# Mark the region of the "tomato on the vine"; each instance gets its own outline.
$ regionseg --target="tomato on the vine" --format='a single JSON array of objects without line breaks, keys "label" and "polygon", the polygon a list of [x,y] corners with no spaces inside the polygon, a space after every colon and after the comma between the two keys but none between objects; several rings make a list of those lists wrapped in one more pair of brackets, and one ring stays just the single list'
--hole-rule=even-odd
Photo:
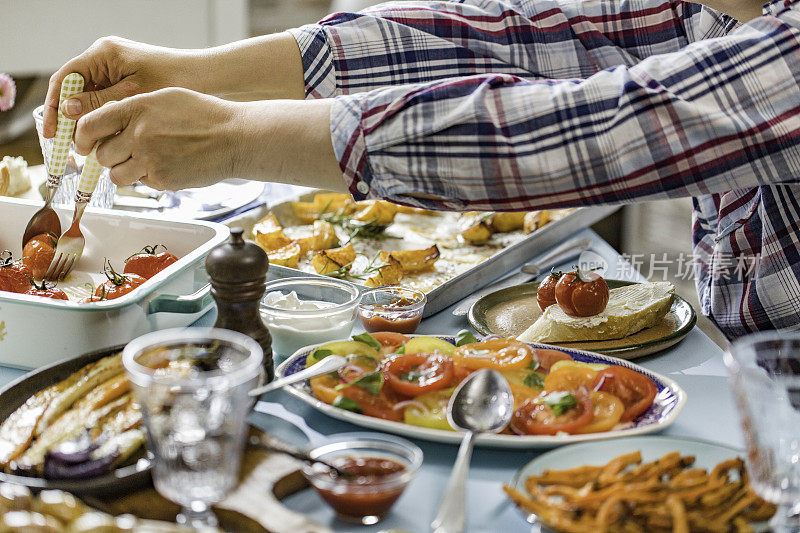
[{"label": "tomato on the vine", "polygon": [[104,272],[108,280],[96,288],[95,296],[100,297],[104,295],[106,300],[118,298],[130,292],[147,281],[144,277],[136,274],[120,274],[115,271],[107,259],[105,265]]},{"label": "tomato on the vine", "polygon": [[588,281],[583,280],[578,271],[562,274],[555,288],[555,299],[565,313],[571,316],[584,317],[596,315],[604,310],[609,300],[610,292],[607,284],[602,277],[589,273],[589,276],[595,278]]},{"label": "tomato on the vine", "polygon": [[537,292],[537,301],[539,308],[543,311],[548,307],[556,303],[555,292],[555,288],[562,275],[562,272],[553,272],[544,280],[540,283]]},{"label": "tomato on the vine", "polygon": [[[139,252],[129,257],[125,262],[124,274],[136,274],[146,279],[148,279],[179,260],[176,256],[168,252],[164,245],[153,245],[151,246],[146,246]],[[159,247],[165,248],[163,252],[156,252]]]},{"label": "tomato on the vine", "polygon": [[68,300],[66,293],[62,290],[55,287],[54,284],[50,284],[46,281],[42,280],[41,285],[37,285],[34,281],[31,286],[25,293],[25,294],[61,300]]},{"label": "tomato on the vine", "polygon": [[534,435],[554,435],[558,433],[576,433],[592,421],[594,408],[590,395],[585,392],[574,393],[562,392],[553,392],[536,398],[526,400],[513,414],[510,426],[515,433]]},{"label": "tomato on the vine", "polygon": [[645,375],[622,366],[611,366],[600,371],[594,381],[592,388],[599,391],[608,392],[616,396],[623,402],[625,409],[621,417],[622,422],[632,421],[647,410],[652,404],[658,391],[657,387],[653,381]]},{"label": "tomato on the vine", "polygon": [[54,257],[57,240],[51,235],[47,233],[43,233],[35,236],[29,240],[23,248],[22,259],[23,264],[29,267],[35,279],[42,279],[47,271]]},{"label": "tomato on the vine", "polygon": [[31,286],[31,282],[33,274],[30,268],[25,265],[20,261],[14,261],[10,251],[6,250],[0,253],[0,291],[5,291],[17,293],[25,293]]},{"label": "tomato on the vine", "polygon": [[385,360],[380,364],[387,383],[396,393],[406,396],[414,396],[450,387],[454,377],[454,368],[453,361],[450,357],[437,353],[432,354],[417,353],[400,355]]}]

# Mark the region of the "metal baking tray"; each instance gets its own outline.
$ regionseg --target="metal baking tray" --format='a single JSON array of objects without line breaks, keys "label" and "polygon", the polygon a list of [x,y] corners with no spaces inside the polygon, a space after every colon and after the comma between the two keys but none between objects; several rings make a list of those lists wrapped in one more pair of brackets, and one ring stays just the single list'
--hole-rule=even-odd
[{"label": "metal baking tray", "polygon": [[[85,213],[81,226],[86,239],[86,247],[82,258],[68,278],[58,285],[68,291],[88,290],[80,286],[90,281],[95,285],[106,278],[102,275],[104,259],[108,259],[121,270],[125,259],[146,245],[163,244],[180,259],[130,293],[114,300],[82,304],[75,301],[62,301],[0,291],[0,365],[28,368],[38,367],[94,350],[124,343],[147,332],[165,328],[187,326],[195,321],[213,306],[204,265],[205,257],[212,248],[226,240],[230,230],[222,224],[200,221],[174,220],[142,214],[89,208]],[[10,249],[16,258],[21,257],[21,237],[26,224],[33,213],[41,207],[41,202],[0,197],[0,250]],[[68,226],[73,211],[56,208],[64,228]]]},{"label": "metal baking tray", "polygon": [[[524,262],[535,257],[580,230],[588,227],[616,211],[620,206],[581,207],[526,236],[517,236],[516,240],[475,265],[447,280],[426,293],[428,299],[423,316],[430,316],[448,307],[506,274]],[[223,222],[230,227],[243,227],[246,237],[250,237],[253,226],[270,212],[275,213],[280,222],[283,217],[291,217],[291,201],[310,201],[320,190],[304,193],[285,201],[270,206],[264,205]],[[269,279],[304,276],[325,277],[316,273],[278,265],[270,265]]]}]

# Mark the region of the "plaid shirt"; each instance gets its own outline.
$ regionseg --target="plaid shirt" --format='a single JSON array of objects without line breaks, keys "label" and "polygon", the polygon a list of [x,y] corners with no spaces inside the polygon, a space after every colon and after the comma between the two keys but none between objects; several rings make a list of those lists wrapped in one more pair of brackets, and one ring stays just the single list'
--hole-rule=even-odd
[{"label": "plaid shirt", "polygon": [[730,338],[763,329],[796,328],[800,320],[800,131],[800,5],[778,0],[764,6],[764,15],[746,24],[699,5],[676,0],[464,0],[460,2],[404,2],[380,5],[362,12],[333,14],[317,24],[291,30],[301,49],[308,98],[334,98],[331,119],[334,151],[355,198],[384,198],[401,203],[439,209],[513,211],[693,196],[694,274],[702,309]]}]

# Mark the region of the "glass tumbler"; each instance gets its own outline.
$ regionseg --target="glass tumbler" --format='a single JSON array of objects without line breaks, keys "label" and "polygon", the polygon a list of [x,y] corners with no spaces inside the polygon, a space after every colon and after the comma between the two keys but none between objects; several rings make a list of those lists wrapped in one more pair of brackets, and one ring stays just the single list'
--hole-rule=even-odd
[{"label": "glass tumbler", "polygon": [[775,532],[800,532],[800,333],[771,332],[751,335],[733,342],[725,356],[725,363],[729,371],[739,412],[747,448],[747,465],[752,487],[762,498],[779,506],[770,524]]},{"label": "glass tumbler", "polygon": [[[65,172],[60,186],[56,192],[53,201],[54,206],[74,207],[74,198],[81,172],[86,158],[77,154],[74,149],[74,143],[70,143],[70,151]],[[94,207],[113,208],[116,189],[116,185],[110,180],[110,172],[108,168],[103,168],[97,185],[89,205]],[[43,106],[39,106],[33,112],[38,137],[45,163],[45,167],[48,169],[53,145],[53,139],[46,139],[43,135]]]},{"label": "glass tumbler", "polygon": [[148,448],[153,457],[153,476],[155,488],[162,495],[182,506],[177,522],[193,528],[216,526],[217,522],[210,505],[222,500],[237,483],[241,458],[247,431],[246,417],[253,403],[247,393],[258,384],[263,354],[258,344],[243,334],[221,329],[188,328],[165,330],[147,334],[130,342],[123,351],[123,363],[141,408],[148,435]]}]

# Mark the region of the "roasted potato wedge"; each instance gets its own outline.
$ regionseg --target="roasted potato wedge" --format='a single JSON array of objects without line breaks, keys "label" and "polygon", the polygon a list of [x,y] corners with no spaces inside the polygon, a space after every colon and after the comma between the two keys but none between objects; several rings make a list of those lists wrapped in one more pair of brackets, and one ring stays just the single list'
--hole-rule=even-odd
[{"label": "roasted potato wedge", "polygon": [[397,213],[408,214],[423,215],[427,216],[432,215],[436,212],[421,208],[407,206],[397,205],[395,204],[397,208]]},{"label": "roasted potato wedge", "polygon": [[373,224],[381,226],[387,226],[392,223],[398,210],[398,206],[389,202],[380,200],[369,200],[356,203],[357,211],[352,218],[356,221]]},{"label": "roasted potato wedge", "polygon": [[296,268],[302,254],[300,245],[296,242],[291,242],[284,246],[267,252],[268,257],[271,264],[284,266],[292,268]]},{"label": "roasted potato wedge", "polygon": [[404,274],[424,272],[433,270],[435,262],[439,259],[440,253],[437,244],[425,249],[385,252],[381,252],[381,259],[383,260],[385,256],[390,256],[399,262]]},{"label": "roasted potato wedge", "polygon": [[539,211],[533,211],[525,214],[523,225],[524,232],[527,234],[531,233],[547,224],[551,219],[549,210],[543,210]]},{"label": "roasted potato wedge", "polygon": [[494,231],[490,223],[492,215],[485,213],[472,213],[465,213],[460,222],[461,230],[460,235],[463,240],[468,243],[474,245],[481,245],[487,243]]},{"label": "roasted potato wedge", "polygon": [[389,254],[381,252],[379,259],[384,264],[378,268],[374,274],[365,280],[366,287],[379,287],[396,284],[402,280],[403,276],[403,270],[399,261]]},{"label": "roasted potato wedge", "polygon": [[334,226],[326,221],[318,220],[314,222],[312,250],[324,250],[333,248],[339,246],[339,241]]},{"label": "roasted potato wedge", "polygon": [[346,246],[327,250],[323,250],[314,255],[312,259],[312,265],[319,274],[328,275],[343,268],[349,271],[351,263],[356,259],[356,253],[351,243]]},{"label": "roasted potato wedge", "polygon": [[292,202],[292,208],[295,215],[304,223],[310,224],[320,216],[325,213],[333,213],[339,211],[345,214],[352,212],[354,204],[352,197],[348,194],[340,193],[318,193],[311,202]]},{"label": "roasted potato wedge", "polygon": [[491,218],[491,227],[496,232],[503,233],[518,230],[523,228],[524,220],[526,212],[497,212]]},{"label": "roasted potato wedge", "polygon": [[292,242],[285,234],[281,228],[270,232],[260,232],[256,233],[255,238],[258,245],[268,253],[272,251],[286,246]]},{"label": "roasted potato wedge", "polygon": [[252,232],[253,238],[257,238],[258,233],[270,233],[279,230],[283,229],[274,214],[270,213],[253,226]]}]

